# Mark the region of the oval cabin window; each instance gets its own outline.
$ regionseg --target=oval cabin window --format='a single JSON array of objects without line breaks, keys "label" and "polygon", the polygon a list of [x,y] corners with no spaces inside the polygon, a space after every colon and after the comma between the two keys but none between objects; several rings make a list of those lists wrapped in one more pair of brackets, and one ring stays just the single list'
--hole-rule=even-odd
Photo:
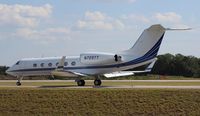
[{"label": "oval cabin window", "polygon": [[44,67],[44,63],[41,63],[40,66],[43,67]]},{"label": "oval cabin window", "polygon": [[64,66],[67,66],[68,64],[68,62],[66,62],[65,61]]},{"label": "oval cabin window", "polygon": [[49,63],[48,66],[51,67],[52,67],[52,63]]},{"label": "oval cabin window", "polygon": [[76,65],[76,62],[74,60],[71,64],[72,66]]},{"label": "oval cabin window", "polygon": [[37,64],[33,64],[33,67],[37,67]]}]

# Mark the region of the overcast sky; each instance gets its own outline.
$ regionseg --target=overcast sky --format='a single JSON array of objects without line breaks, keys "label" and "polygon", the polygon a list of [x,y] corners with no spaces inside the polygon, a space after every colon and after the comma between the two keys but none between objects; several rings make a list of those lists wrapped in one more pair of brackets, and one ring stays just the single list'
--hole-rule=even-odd
[{"label": "overcast sky", "polygon": [[150,25],[159,23],[166,27],[177,28],[181,28],[194,27],[194,30],[190,31],[167,32],[161,45],[159,54],[170,53],[175,54],[180,53],[186,55],[192,55],[198,57],[200,57],[200,10],[200,0],[31,0],[0,0],[0,65],[10,65],[22,58],[39,57],[78,55],[83,52],[93,51],[106,52],[113,52],[125,50],[131,47],[145,28],[148,28]]}]

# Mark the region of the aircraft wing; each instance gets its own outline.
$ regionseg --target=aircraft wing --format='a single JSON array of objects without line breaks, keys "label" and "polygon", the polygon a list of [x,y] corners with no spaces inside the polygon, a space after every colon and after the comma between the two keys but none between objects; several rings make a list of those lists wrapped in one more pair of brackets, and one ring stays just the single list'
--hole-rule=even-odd
[{"label": "aircraft wing", "polygon": [[73,77],[82,76],[87,76],[87,75],[76,72],[68,71],[64,70],[64,63],[66,58],[64,55],[59,62],[59,63],[56,69],[51,72],[52,75],[57,76]]},{"label": "aircraft wing", "polygon": [[62,70],[55,70],[51,72],[52,75],[57,76],[70,77],[84,76],[88,76],[86,75],[81,73],[68,71]]},{"label": "aircraft wing", "polygon": [[157,58],[155,58],[155,59],[145,70],[141,71],[119,71],[110,73],[104,74],[105,77],[110,78],[114,77],[127,76],[133,75],[137,73],[144,73],[151,72],[151,68],[152,69],[154,65],[157,60]]}]

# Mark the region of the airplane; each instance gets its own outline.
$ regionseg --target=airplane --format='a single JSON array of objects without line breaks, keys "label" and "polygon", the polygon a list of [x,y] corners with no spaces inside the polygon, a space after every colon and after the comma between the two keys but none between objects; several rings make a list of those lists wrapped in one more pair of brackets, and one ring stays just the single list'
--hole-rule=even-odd
[{"label": "airplane", "polygon": [[[112,77],[132,75],[138,71],[126,71],[126,70],[149,64],[151,63],[151,67],[153,66],[157,58],[156,58],[162,41],[166,30],[170,30],[169,28],[165,28],[159,24],[155,24],[144,30],[142,34],[135,43],[130,49],[119,52],[114,53],[94,52],[90,52],[82,53],[78,56],[73,57],[73,56],[52,57],[38,58],[28,58],[22,59],[18,61],[5,72],[16,77],[17,77],[17,81],[16,85],[19,86],[21,85],[21,81],[23,77],[30,76],[46,75],[61,76],[77,77],[78,79],[76,81],[78,86],[84,86],[85,82],[82,78],[85,76],[95,76],[94,83],[95,86],[100,86],[102,82],[101,81],[100,76],[104,76],[109,78]],[[145,72],[144,70],[140,72]]]}]

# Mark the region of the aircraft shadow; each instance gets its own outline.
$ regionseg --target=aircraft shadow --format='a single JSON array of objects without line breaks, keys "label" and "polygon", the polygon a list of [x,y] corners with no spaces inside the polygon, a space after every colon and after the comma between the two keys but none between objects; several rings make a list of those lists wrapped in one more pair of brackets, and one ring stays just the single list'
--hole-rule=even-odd
[{"label": "aircraft shadow", "polygon": [[109,86],[98,86],[88,85],[84,86],[70,85],[49,85],[45,86],[40,86],[37,88],[102,88],[111,87]]}]

